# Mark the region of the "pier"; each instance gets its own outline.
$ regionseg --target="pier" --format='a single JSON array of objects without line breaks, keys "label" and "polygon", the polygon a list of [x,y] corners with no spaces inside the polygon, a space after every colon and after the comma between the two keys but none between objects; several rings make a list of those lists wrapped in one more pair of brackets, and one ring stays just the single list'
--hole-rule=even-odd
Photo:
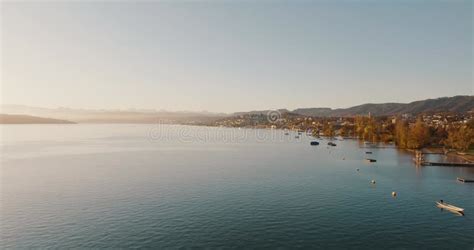
[{"label": "pier", "polygon": [[442,166],[459,167],[474,167],[474,163],[464,163],[446,162],[428,162],[424,161],[420,163],[422,164],[420,165],[427,166]]},{"label": "pier", "polygon": [[422,150],[418,150],[416,151],[415,152],[415,156],[414,160],[417,165],[426,166],[439,166],[458,167],[474,167],[474,163],[470,162],[463,163],[461,162],[432,162],[426,161],[424,155],[427,154],[421,151]]}]

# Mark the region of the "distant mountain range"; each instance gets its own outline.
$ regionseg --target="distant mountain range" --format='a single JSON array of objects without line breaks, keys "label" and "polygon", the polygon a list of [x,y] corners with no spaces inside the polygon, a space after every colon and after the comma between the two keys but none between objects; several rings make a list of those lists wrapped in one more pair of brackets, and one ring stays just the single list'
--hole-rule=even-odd
[{"label": "distant mountain range", "polygon": [[[32,107],[20,105],[2,105],[0,113],[13,115],[18,115],[41,116],[34,118],[47,117],[51,119],[51,123],[55,123],[55,119],[63,120],[81,123],[155,123],[159,122],[170,123],[195,123],[197,124],[230,116],[249,114],[267,114],[269,110],[241,112],[230,114],[203,112],[175,112],[152,110],[88,110],[82,109],[60,108],[55,109]],[[299,115],[319,117],[336,117],[360,115],[366,115],[370,112],[373,116],[380,116],[402,114],[409,114],[416,115],[422,113],[442,112],[465,113],[470,111],[474,111],[474,96],[455,96],[434,99],[430,99],[408,103],[400,103],[364,104],[348,108],[333,109],[329,108],[301,108],[290,111],[286,109],[280,109],[279,112],[283,114]],[[4,116],[0,122],[4,121],[11,120],[13,117]],[[28,120],[27,118],[17,117],[19,119]]]},{"label": "distant mountain range", "polygon": [[165,123],[176,123],[193,121],[202,122],[224,116],[227,114],[204,112],[198,112],[184,111],[174,112],[159,110],[140,110],[136,109],[124,110],[97,110],[83,109],[61,108],[49,108],[33,107],[22,105],[2,105],[0,109],[0,113],[6,114],[25,115],[44,117],[55,119],[62,119],[80,123],[156,123],[160,122]]}]

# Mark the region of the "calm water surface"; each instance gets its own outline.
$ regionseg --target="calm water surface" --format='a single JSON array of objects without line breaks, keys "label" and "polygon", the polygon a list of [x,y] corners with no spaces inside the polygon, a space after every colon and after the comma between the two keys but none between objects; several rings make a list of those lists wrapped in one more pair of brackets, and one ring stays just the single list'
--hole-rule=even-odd
[{"label": "calm water surface", "polygon": [[[474,178],[474,168],[418,167],[413,165],[410,154],[392,148],[370,149],[378,163],[368,164],[364,162],[366,148],[351,140],[337,141],[337,147],[328,148],[324,139],[318,147],[309,146],[310,138],[304,135],[299,140],[292,134],[285,136],[282,131],[147,125],[3,125],[2,130],[1,161],[1,201],[0,248],[189,248],[385,248],[474,249],[474,184],[456,183],[456,176]],[[465,208],[467,215],[462,217],[436,208],[434,202],[440,198]],[[392,190],[399,194],[395,199],[391,195]],[[376,179],[375,186],[369,182]]]}]

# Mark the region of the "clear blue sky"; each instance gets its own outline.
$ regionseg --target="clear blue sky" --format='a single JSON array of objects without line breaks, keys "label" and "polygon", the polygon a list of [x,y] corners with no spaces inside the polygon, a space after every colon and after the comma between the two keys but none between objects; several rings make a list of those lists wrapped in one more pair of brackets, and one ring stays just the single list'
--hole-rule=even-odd
[{"label": "clear blue sky", "polygon": [[1,3],[2,53],[2,103],[52,107],[64,106],[78,108],[146,108],[226,112],[276,108],[321,107],[345,107],[370,102],[406,102],[433,97],[460,95],[473,95],[473,1],[261,1],[161,2],[155,1],[135,2],[37,3]]}]

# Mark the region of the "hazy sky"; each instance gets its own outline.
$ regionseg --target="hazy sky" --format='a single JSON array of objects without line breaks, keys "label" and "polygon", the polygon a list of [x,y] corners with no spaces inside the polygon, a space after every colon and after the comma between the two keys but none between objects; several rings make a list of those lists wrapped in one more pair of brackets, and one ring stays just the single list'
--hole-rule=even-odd
[{"label": "hazy sky", "polygon": [[2,103],[51,107],[66,106],[76,108],[152,108],[174,110],[242,111],[258,109],[312,107],[345,107],[370,102],[406,102],[433,97],[460,95],[473,95],[473,1],[298,1],[236,1],[189,2],[101,2],[71,3],[58,2],[22,3],[1,3],[1,43]]}]

